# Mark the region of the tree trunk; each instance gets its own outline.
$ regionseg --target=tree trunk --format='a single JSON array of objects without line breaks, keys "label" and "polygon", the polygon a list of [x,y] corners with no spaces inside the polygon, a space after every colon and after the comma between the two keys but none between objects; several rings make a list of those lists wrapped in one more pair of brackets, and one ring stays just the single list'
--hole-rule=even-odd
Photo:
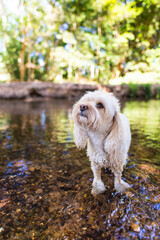
[{"label": "tree trunk", "polygon": [[[28,69],[28,79],[27,79],[29,83],[31,80],[31,68],[29,65]],[[29,54],[28,55],[28,62],[30,66],[31,63],[31,58]]]},{"label": "tree trunk", "polygon": [[25,53],[25,42],[26,41],[22,42],[22,46],[20,54],[20,57],[18,59],[19,64],[20,76],[20,80],[21,82],[24,81],[25,69],[24,61]]},{"label": "tree trunk", "polygon": [[91,79],[94,79],[95,77],[95,70],[94,72],[95,69],[94,64],[92,64],[90,69],[91,73]]}]

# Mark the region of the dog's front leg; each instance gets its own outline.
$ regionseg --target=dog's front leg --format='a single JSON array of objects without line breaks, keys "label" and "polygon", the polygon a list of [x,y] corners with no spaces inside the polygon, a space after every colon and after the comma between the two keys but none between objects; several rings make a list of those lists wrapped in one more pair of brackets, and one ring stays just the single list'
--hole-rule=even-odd
[{"label": "dog's front leg", "polygon": [[125,192],[127,188],[131,187],[130,186],[130,185],[121,179],[122,172],[118,171],[120,172],[117,171],[114,171],[114,177],[115,175],[114,184],[115,189],[119,192]]},{"label": "dog's front leg", "polygon": [[91,161],[91,167],[93,174],[94,177],[92,185],[92,195],[97,195],[105,191],[105,187],[104,184],[101,179],[101,168],[98,164],[93,161]]}]

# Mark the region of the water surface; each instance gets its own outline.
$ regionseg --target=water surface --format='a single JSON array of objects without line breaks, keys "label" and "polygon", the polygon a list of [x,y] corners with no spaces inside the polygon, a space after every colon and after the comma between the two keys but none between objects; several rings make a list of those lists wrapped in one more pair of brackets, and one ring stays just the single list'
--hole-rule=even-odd
[{"label": "water surface", "polygon": [[122,110],[129,119],[131,124],[132,136],[132,144],[129,153],[130,160],[128,161],[123,173],[123,178],[132,185],[132,188],[124,194],[119,194],[113,190],[113,175],[110,170],[103,170],[103,180],[106,186],[106,192],[94,198],[91,194],[91,186],[93,178],[88,159],[86,156],[85,150],[80,152],[75,146],[73,142],[73,123],[71,117],[72,102],[67,102],[63,100],[45,102],[41,101],[26,102],[12,101],[0,101],[0,216],[0,239],[82,239],[159,239],[159,220],[160,198],[159,186],[160,152],[160,101],[153,100],[146,102],[126,102]]}]

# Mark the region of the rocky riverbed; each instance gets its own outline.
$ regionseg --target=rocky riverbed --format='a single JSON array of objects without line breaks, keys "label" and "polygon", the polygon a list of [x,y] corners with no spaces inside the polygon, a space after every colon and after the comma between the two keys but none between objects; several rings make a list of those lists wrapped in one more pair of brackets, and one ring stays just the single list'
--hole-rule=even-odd
[{"label": "rocky riverbed", "polygon": [[76,147],[73,140],[73,122],[71,116],[73,102],[66,99],[50,99],[47,101],[32,101],[6,100],[0,101],[0,222],[0,240],[140,240],[156,240],[160,239],[159,223],[160,197],[159,193],[160,185],[160,136],[159,131],[160,107],[160,100],[138,101],[128,101],[123,104],[122,111],[128,118],[130,122],[132,135],[132,140],[131,147],[129,151],[129,158],[123,172],[123,179],[132,186],[126,193],[122,194],[117,193],[114,189],[114,177],[112,173],[109,169],[102,169],[102,178],[106,186],[106,191],[102,194],[94,198],[91,194],[91,188],[93,179],[93,175],[90,167],[90,163],[86,154],[86,150],[79,151]]}]

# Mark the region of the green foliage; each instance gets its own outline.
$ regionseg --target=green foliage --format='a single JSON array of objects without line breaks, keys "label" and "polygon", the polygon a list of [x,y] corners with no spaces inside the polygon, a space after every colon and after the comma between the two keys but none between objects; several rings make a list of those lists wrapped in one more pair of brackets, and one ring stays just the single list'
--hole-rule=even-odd
[{"label": "green foliage", "polygon": [[13,80],[15,79],[19,79],[19,73],[18,60],[17,55],[21,54],[20,53],[21,46],[19,41],[16,40],[18,39],[13,38],[7,43],[6,50],[3,54],[1,53],[2,60],[5,64],[7,69],[8,69],[8,71],[13,78]]},{"label": "green foliage", "polygon": [[151,84],[145,84],[144,87],[145,91],[145,95],[146,99],[152,98],[151,97]]},{"label": "green foliage", "polygon": [[[160,81],[160,72],[159,68],[160,60],[160,13],[160,4],[158,0],[135,0],[131,1],[105,0],[83,0],[85,1],[59,0],[55,1],[49,0],[34,1],[28,0],[26,1],[21,1],[15,14],[9,12],[7,8],[5,9],[6,21],[4,21],[4,15],[0,20],[0,36],[1,40],[5,45],[5,50],[1,51],[2,60],[11,76],[12,80],[30,81],[36,79],[42,80],[61,81],[65,79],[72,81],[87,80],[91,80],[106,84],[113,78],[123,77],[128,73],[136,72],[140,73],[153,72],[158,74],[154,77]],[[132,87],[132,95],[137,90]]]},{"label": "green foliage", "polygon": [[156,88],[156,99],[160,99],[160,88]]},{"label": "green foliage", "polygon": [[131,83],[127,86],[129,86],[130,93],[130,97],[133,98],[135,98],[138,91],[138,85],[136,84]]},{"label": "green foliage", "polygon": [[[139,84],[134,83],[130,83],[128,84],[129,88],[129,94],[131,98],[135,98],[137,95],[139,88]],[[151,88],[151,84],[141,84],[141,87],[144,91],[145,97],[146,99],[150,99],[152,94]],[[156,90],[156,98],[158,98],[160,89],[158,87]]]}]

